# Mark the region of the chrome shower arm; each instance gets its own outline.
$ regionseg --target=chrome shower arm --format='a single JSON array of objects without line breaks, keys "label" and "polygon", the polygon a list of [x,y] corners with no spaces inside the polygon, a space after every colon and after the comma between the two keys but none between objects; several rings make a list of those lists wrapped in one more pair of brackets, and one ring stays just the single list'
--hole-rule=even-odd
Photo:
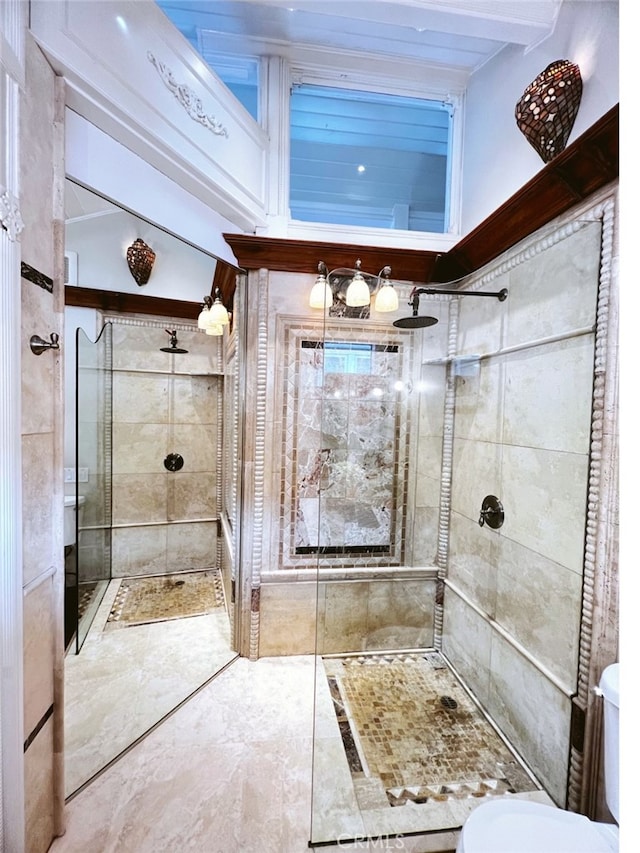
[{"label": "chrome shower arm", "polygon": [[449,295],[464,296],[493,297],[499,299],[499,301],[505,301],[509,291],[505,288],[497,292],[484,292],[480,291],[474,292],[467,292],[450,289],[430,288],[414,288],[411,294],[411,300],[415,305],[415,300],[422,294],[428,295],[449,294]]}]

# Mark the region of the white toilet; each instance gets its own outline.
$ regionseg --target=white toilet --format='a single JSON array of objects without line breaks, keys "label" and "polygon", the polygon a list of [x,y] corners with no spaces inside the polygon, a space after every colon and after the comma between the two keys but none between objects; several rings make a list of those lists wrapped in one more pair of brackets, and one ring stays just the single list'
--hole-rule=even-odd
[{"label": "white toilet", "polygon": [[[464,824],[455,853],[615,853],[619,847],[619,825],[593,822],[584,816],[557,808],[513,797],[492,800],[476,808]],[[606,801],[614,820],[619,821],[619,663],[607,667],[602,674],[599,687],[604,698],[604,754]]]},{"label": "white toilet", "polygon": [[66,495],[64,498],[64,545],[65,549],[76,544],[76,509],[80,514],[78,517],[78,525],[82,520],[83,506],[85,502],[85,497],[81,495],[76,499],[76,495]]}]

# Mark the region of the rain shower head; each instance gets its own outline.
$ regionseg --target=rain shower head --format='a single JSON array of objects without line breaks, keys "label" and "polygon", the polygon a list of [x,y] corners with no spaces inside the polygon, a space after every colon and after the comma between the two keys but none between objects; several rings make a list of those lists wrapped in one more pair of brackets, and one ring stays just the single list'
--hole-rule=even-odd
[{"label": "rain shower head", "polygon": [[160,351],[164,352],[173,353],[188,353],[188,350],[178,347],[177,335],[176,330],[172,330],[164,329],[170,336],[170,340],[171,346],[167,347],[161,347]]},{"label": "rain shower head", "polygon": [[430,316],[419,316],[416,315],[408,317],[400,318],[394,321],[393,320],[393,325],[400,328],[422,328],[434,325],[438,322],[438,319]]},{"label": "rain shower head", "polygon": [[421,294],[434,295],[444,294],[458,296],[493,297],[501,301],[505,301],[508,295],[508,290],[504,288],[498,292],[472,291],[462,291],[438,288],[418,288],[414,287],[410,295],[410,300],[408,304],[412,306],[412,316],[398,319],[393,322],[394,326],[402,328],[423,328],[436,324],[439,319],[432,317],[418,315],[419,302],[419,298]]},{"label": "rain shower head", "polygon": [[424,328],[436,324],[439,319],[429,316],[419,316],[418,313],[420,290],[414,287],[411,293],[410,300],[408,304],[412,306],[412,316],[397,319],[393,321],[393,325],[400,328]]}]

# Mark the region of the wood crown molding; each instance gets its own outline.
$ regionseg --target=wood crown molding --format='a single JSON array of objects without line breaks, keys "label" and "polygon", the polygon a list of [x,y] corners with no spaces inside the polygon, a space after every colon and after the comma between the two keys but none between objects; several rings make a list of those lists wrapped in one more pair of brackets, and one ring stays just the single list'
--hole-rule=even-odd
[{"label": "wood crown molding", "polygon": [[92,288],[73,286],[65,286],[65,305],[97,309],[106,312],[112,312],[131,313],[196,320],[201,307],[200,303],[119,292],[106,291]]}]

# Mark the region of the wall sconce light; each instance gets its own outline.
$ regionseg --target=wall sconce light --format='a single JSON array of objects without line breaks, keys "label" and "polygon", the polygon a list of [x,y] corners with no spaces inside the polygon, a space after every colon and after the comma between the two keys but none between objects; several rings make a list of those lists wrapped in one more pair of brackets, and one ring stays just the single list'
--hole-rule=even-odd
[{"label": "wall sconce light", "polygon": [[568,60],[558,60],[553,62],[528,85],[516,106],[515,113],[517,126],[545,163],[564,150],[579,109],[582,91],[582,80],[578,66]]},{"label": "wall sconce light", "polygon": [[222,302],[219,288],[216,288],[213,301],[209,295],[204,297],[202,310],[199,315],[197,324],[199,328],[204,330],[206,334],[217,336],[223,335],[224,326],[229,325],[229,313]]},{"label": "wall sconce light", "polygon": [[145,285],[148,281],[150,277],[156,256],[152,249],[139,237],[128,248],[126,252],[126,257],[130,272],[136,282],[140,286]]},{"label": "wall sconce light", "polygon": [[381,312],[390,312],[398,310],[398,296],[390,280],[391,266],[385,266],[377,275],[363,271],[361,267],[361,259],[355,261],[355,268],[338,268],[329,272],[323,260],[318,263],[318,275],[311,291],[309,299],[309,307],[323,309],[333,304],[334,298],[334,292],[332,286],[332,276],[348,281],[344,297],[344,301],[348,307],[359,307],[370,306],[372,295],[375,294],[374,310]]}]

